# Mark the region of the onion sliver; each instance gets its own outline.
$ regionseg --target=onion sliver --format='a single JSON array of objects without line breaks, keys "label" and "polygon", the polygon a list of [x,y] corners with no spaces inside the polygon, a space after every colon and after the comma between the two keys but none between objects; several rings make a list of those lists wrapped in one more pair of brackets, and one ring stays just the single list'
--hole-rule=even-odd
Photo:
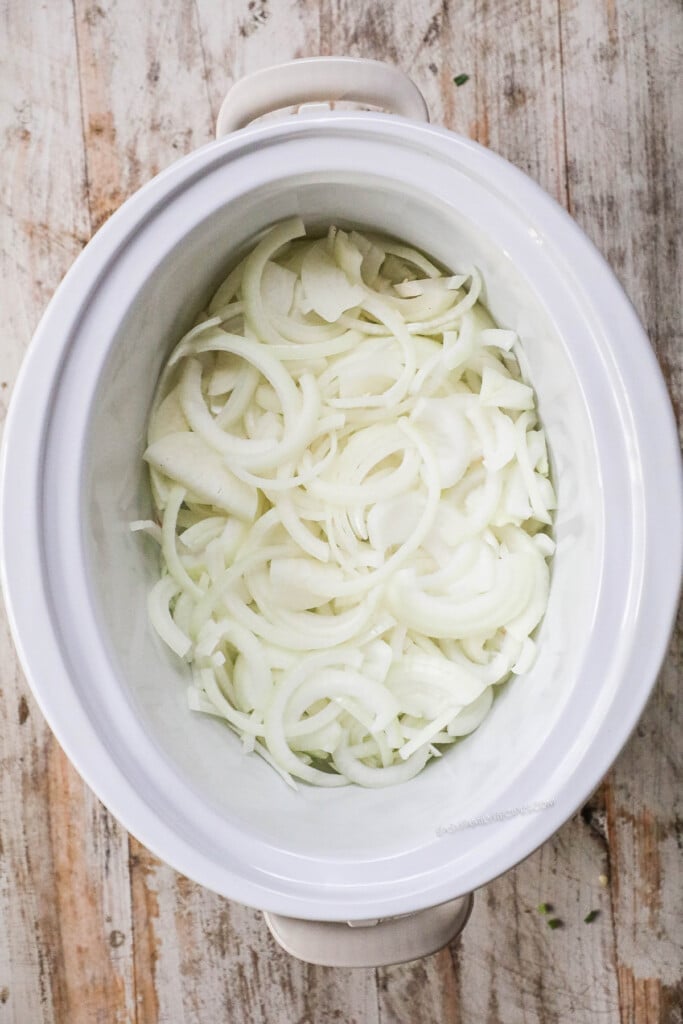
[{"label": "onion sliver", "polygon": [[431,754],[426,744],[404,762],[398,762],[388,767],[372,767],[365,764],[351,753],[349,749],[342,745],[334,752],[333,761],[337,771],[349,781],[359,785],[374,788],[397,784],[408,781],[416,776],[424,767]]},{"label": "onion sliver", "polygon": [[437,638],[461,639],[470,635],[492,634],[510,624],[525,611],[531,600],[534,580],[534,564],[528,556],[515,554],[499,560],[494,586],[484,593],[461,601],[414,591],[410,579],[400,574],[388,592],[388,604],[395,617],[415,631]]},{"label": "onion sliver", "polygon": [[265,341],[278,343],[284,340],[273,327],[272,322],[264,306],[261,290],[262,278],[266,265],[272,257],[290,241],[305,234],[305,227],[300,218],[294,217],[281,223],[269,231],[266,235],[245,260],[242,281],[242,289],[245,306],[245,315],[255,335]]},{"label": "onion sliver", "polygon": [[189,431],[167,435],[148,447],[144,456],[147,462],[171,480],[177,482],[211,507],[231,513],[244,520],[252,520],[256,513],[258,501],[255,492],[239,481],[223,462],[218,454],[208,446],[200,435]]}]

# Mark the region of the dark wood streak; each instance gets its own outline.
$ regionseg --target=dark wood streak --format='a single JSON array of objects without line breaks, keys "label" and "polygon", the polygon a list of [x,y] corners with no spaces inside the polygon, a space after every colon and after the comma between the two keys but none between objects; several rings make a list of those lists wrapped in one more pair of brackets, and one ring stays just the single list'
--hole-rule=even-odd
[{"label": "dark wood streak", "polygon": [[19,699],[17,719],[18,718],[19,725],[23,725],[28,719],[30,712],[28,703],[26,697],[22,694]]},{"label": "dark wood streak", "polygon": [[129,837],[131,890],[133,935],[134,978],[136,1024],[156,1024],[160,1020],[157,987],[157,964],[159,957],[158,940],[156,931],[159,915],[158,898],[152,883],[157,861],[135,840]]}]

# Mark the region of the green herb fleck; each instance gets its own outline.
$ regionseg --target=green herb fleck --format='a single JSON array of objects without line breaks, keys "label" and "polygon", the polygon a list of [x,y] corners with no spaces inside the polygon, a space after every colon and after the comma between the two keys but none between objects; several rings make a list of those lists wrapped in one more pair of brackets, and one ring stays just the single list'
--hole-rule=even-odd
[{"label": "green herb fleck", "polygon": [[538,912],[542,915],[546,915],[551,912],[552,908],[550,904],[544,902],[544,903],[539,904],[537,908]]},{"label": "green herb fleck", "polygon": [[593,908],[586,916],[584,919],[584,923],[590,924],[598,917],[599,911]]},{"label": "green herb fleck", "polygon": [[550,918],[547,923],[549,928],[554,929],[561,927],[563,923],[560,919],[556,918]]},{"label": "green herb fleck", "polygon": [[453,80],[454,84],[459,87],[465,84],[469,80],[470,76],[465,73],[461,73],[454,77]]}]

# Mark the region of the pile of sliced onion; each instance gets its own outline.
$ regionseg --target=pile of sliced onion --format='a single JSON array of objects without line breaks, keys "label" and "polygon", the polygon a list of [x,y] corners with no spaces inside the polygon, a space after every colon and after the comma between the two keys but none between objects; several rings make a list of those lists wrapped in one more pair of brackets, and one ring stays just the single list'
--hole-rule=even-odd
[{"label": "pile of sliced onion", "polygon": [[416,250],[386,238],[331,228],[325,238],[307,238],[302,220],[294,218],[274,226],[220,286],[206,310],[172,352],[161,377],[149,423],[147,460],[158,521],[134,522],[161,545],[161,574],[149,597],[150,622],[167,645],[192,667],[189,708],[222,718],[241,738],[245,751],[259,753],[291,784],[382,786],[408,780],[459,738],[476,729],[491,707],[496,685],[533,665],[536,647],[530,636],[546,609],[552,540],[547,532],[555,500],[532,388],[521,377],[515,332],[498,329],[479,301],[482,281],[474,267],[458,275],[446,274]]}]

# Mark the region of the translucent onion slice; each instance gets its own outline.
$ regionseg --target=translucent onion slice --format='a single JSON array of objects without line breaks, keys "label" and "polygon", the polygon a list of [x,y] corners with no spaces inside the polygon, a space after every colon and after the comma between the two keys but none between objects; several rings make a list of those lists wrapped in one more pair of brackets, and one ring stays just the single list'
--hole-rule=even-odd
[{"label": "translucent onion slice", "polygon": [[242,293],[245,305],[245,315],[250,327],[257,337],[267,342],[281,343],[284,339],[275,329],[263,302],[262,287],[262,280],[266,265],[288,242],[305,234],[305,228],[301,218],[293,217],[271,229],[245,260],[242,281]]},{"label": "translucent onion slice", "polygon": [[336,323],[343,312],[360,305],[366,290],[361,286],[350,281],[343,268],[339,266],[330,254],[324,241],[312,244],[303,260],[301,271],[301,279],[305,295],[312,310],[328,323]]},{"label": "translucent onion slice", "polygon": [[527,608],[532,596],[535,563],[526,555],[515,554],[499,560],[494,586],[485,593],[463,600],[450,599],[446,596],[438,596],[413,591],[410,580],[399,574],[387,594],[389,608],[396,617],[410,628],[433,637],[459,639],[472,635],[490,634],[513,623]]},{"label": "translucent onion slice", "polygon": [[334,751],[333,762],[338,772],[346,779],[359,785],[373,788],[377,788],[406,782],[415,777],[424,767],[430,755],[428,744],[424,745],[403,763],[396,763],[388,767],[373,767],[366,764],[352,753],[350,749],[342,744]]},{"label": "translucent onion slice", "polygon": [[218,453],[211,449],[198,434],[186,431],[166,435],[148,447],[144,455],[145,460],[168,478],[182,485],[209,505],[233,514],[246,521],[253,520],[256,514],[258,502],[255,491],[240,481],[231,473]]},{"label": "translucent onion slice", "polygon": [[148,600],[148,609],[150,620],[156,631],[163,641],[181,658],[185,658],[191,650],[192,642],[175,623],[169,609],[170,601],[178,595],[180,588],[176,581],[170,576],[165,576],[158,581],[150,592]]}]

